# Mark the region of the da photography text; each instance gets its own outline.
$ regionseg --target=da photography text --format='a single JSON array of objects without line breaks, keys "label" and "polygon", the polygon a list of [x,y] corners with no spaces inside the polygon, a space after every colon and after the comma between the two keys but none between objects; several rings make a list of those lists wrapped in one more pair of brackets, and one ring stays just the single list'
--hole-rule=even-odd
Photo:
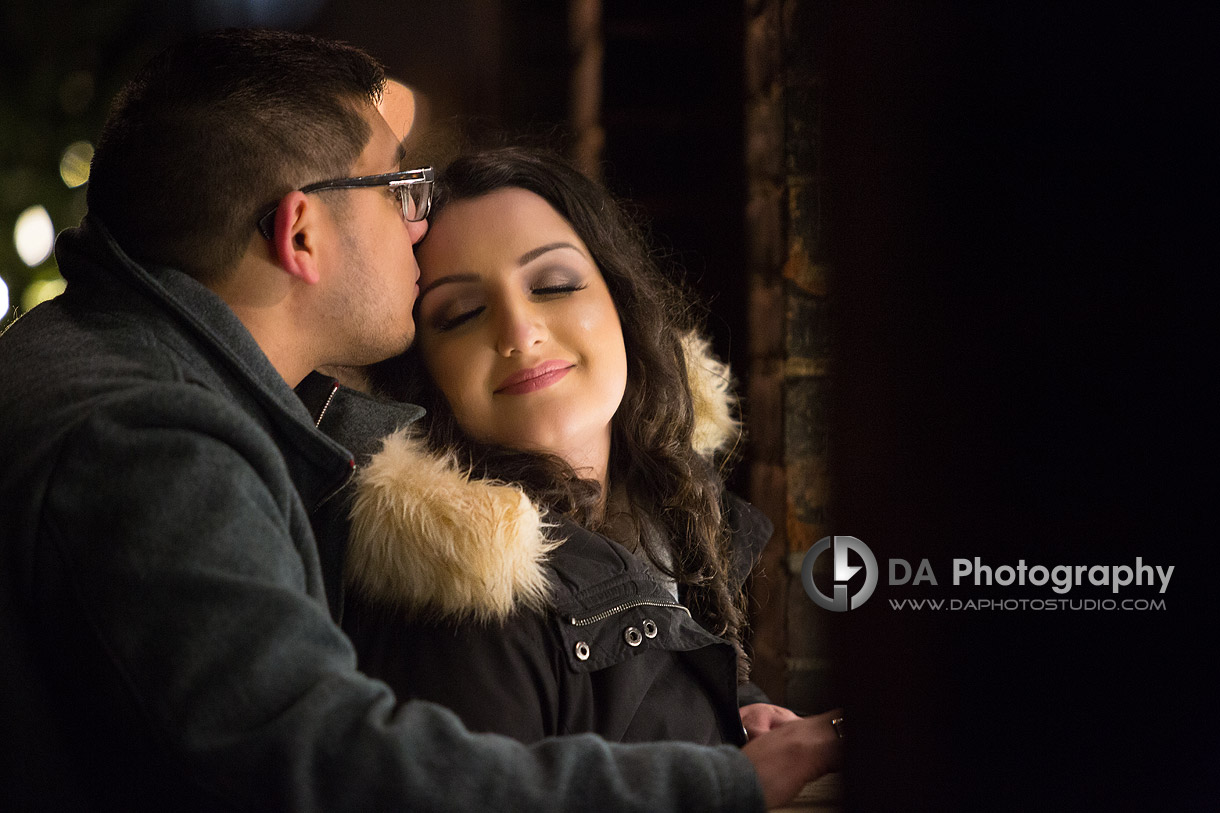
[{"label": "da photography text", "polygon": [[[949,571],[950,584],[954,587],[1003,588],[1016,586],[1046,587],[1061,597],[1082,586],[1107,588],[1114,595],[1130,588],[1152,588],[1165,595],[1174,572],[1175,566],[1145,563],[1142,557],[1135,557],[1134,563],[1081,565],[1027,563],[1023,558],[1012,564],[995,564],[976,557],[952,559]],[[870,598],[881,580],[882,570],[870,547],[854,536],[835,536],[822,538],[808,551],[803,560],[801,575],[806,592],[814,603],[826,610],[842,612],[860,607]],[[888,558],[884,575],[888,585],[894,587],[930,585],[940,587],[942,583],[929,559],[924,558],[915,563],[903,558]],[[813,579],[815,562],[824,554],[831,554],[828,562],[832,580],[830,595],[826,594]]]},{"label": "da photography text", "polygon": [[[1109,586],[1114,594],[1128,586],[1159,586],[1159,593],[1164,594],[1172,577],[1174,566],[1163,567],[1144,564],[1142,557],[1136,557],[1134,565],[1036,565],[1030,566],[1021,558],[1015,566],[1003,565],[995,567],[983,563],[980,556],[972,559],[952,559],[952,585],[968,583],[974,586],[1045,586],[1049,584],[1053,591],[1062,595],[1086,583],[1096,586]],[[913,576],[911,563],[901,558],[890,558],[889,563],[889,585],[938,584],[928,559],[922,559]]]}]

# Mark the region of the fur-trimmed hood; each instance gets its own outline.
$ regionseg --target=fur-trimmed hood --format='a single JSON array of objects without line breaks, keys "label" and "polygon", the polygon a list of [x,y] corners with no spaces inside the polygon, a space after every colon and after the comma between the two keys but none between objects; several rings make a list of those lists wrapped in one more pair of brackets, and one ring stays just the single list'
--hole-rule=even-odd
[{"label": "fur-trimmed hood", "polygon": [[[546,525],[538,508],[518,487],[470,478],[451,456],[440,457],[427,450],[424,441],[403,428],[384,438],[381,448],[358,473],[351,512],[352,528],[345,564],[345,580],[350,588],[374,603],[402,606],[413,614],[482,621],[502,620],[518,609],[541,609],[549,604],[549,581],[545,566],[546,556],[561,543],[546,537]],[[729,366],[713,356],[707,340],[692,333],[683,342],[695,411],[694,449],[707,457],[736,441],[740,430],[734,415]]]}]

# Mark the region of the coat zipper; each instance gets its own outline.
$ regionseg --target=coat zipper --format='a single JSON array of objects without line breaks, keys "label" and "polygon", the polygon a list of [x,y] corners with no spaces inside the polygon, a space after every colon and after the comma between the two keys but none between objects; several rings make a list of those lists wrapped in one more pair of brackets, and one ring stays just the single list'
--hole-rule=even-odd
[{"label": "coat zipper", "polygon": [[[313,510],[315,511],[339,493],[354,477],[356,470],[356,461],[352,458],[349,462],[349,469],[346,475],[338,485],[317,503]],[[332,390],[315,422],[315,427],[320,429],[320,425],[331,403],[340,389],[340,383],[335,379],[332,386]]]},{"label": "coat zipper", "polygon": [[315,422],[315,427],[320,429],[320,425],[328,409],[340,388],[340,383],[336,379],[333,383],[331,392],[321,410]]},{"label": "coat zipper", "polygon": [[680,603],[645,600],[636,600],[621,604],[591,616],[584,618],[570,617],[569,622],[575,626],[585,626],[596,623],[611,616],[632,608],[642,606],[651,606],[681,609],[690,616],[690,610]]}]

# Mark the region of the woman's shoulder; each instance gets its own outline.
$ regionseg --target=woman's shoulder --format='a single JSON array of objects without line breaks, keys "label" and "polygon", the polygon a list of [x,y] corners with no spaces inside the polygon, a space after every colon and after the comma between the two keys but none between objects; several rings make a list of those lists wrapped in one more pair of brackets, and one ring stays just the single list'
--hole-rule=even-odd
[{"label": "woman's shoulder", "polygon": [[736,583],[744,582],[759,560],[766,545],[773,535],[774,525],[770,518],[760,509],[733,493],[725,491],[724,500],[725,520],[731,534],[733,562],[733,576]]},{"label": "woman's shoulder", "polygon": [[642,575],[637,562],[622,546],[563,517],[544,513],[516,486],[472,478],[449,457],[438,456],[425,448],[423,441],[402,430],[385,438],[381,447],[357,473],[351,504],[351,532],[345,559],[345,581],[350,589],[374,604],[398,607],[417,617],[502,622],[518,611],[540,612],[559,606],[565,611],[632,588]]},{"label": "woman's shoulder", "polygon": [[549,604],[552,589],[546,561],[557,545],[539,511],[519,488],[470,478],[450,457],[436,456],[425,449],[423,442],[402,430],[385,438],[381,448],[357,474],[351,511],[352,527],[345,563],[345,579],[349,587],[377,603],[395,605],[417,613],[481,621],[502,620],[520,609],[540,610]]},{"label": "woman's shoulder", "polygon": [[726,522],[735,539],[739,537],[764,546],[774,532],[774,524],[767,514],[735,493],[725,491],[723,498]]}]

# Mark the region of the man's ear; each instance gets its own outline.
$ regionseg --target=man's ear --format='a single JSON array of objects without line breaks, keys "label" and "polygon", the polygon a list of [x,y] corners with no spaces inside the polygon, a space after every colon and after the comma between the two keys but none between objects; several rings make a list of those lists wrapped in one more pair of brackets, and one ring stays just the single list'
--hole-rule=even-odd
[{"label": "man's ear", "polygon": [[319,226],[318,216],[321,210],[302,192],[294,191],[282,198],[276,210],[273,243],[273,251],[280,265],[287,273],[309,284],[314,284],[319,280],[317,231]]}]

